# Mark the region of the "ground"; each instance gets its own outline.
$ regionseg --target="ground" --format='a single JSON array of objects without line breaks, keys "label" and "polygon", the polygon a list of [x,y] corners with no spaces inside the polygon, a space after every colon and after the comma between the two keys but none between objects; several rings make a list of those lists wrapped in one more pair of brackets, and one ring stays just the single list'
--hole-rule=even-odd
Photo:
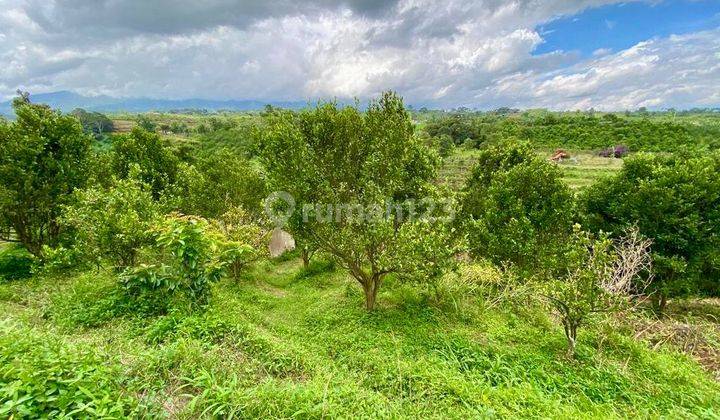
[{"label": "ground", "polygon": [[[635,326],[648,326],[657,320],[644,315],[628,320],[609,320],[581,331],[577,360],[566,359],[564,334],[548,313],[528,301],[502,304],[484,289],[500,275],[488,267],[473,268],[475,275],[467,276],[467,265],[439,298],[391,278],[379,295],[379,309],[371,314],[363,310],[361,289],[347,274],[319,258],[306,270],[297,257],[259,263],[241,279],[224,279],[215,286],[211,304],[205,313],[141,317],[116,311],[115,275],[105,272],[62,273],[0,283],[0,361],[12,369],[0,370],[0,398],[7,398],[11,376],[39,378],[52,370],[54,378],[70,377],[64,387],[87,380],[86,393],[77,391],[80,399],[117,400],[123,410],[175,418],[220,417],[369,417],[409,418],[546,417],[557,418],[658,417],[685,418],[718,416],[720,388],[709,365],[704,368],[690,355],[681,352],[681,343],[663,339],[657,329],[640,334]],[[691,318],[681,321],[717,329],[717,302],[710,301]],[[686,313],[680,304],[670,303],[674,311]]]}]

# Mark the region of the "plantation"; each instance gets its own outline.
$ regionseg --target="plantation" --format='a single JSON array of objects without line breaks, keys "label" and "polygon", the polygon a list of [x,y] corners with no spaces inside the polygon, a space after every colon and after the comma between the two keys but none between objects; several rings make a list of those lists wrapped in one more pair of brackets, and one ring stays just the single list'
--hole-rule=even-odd
[{"label": "plantation", "polygon": [[[720,404],[720,178],[720,116],[709,113],[597,113],[408,111],[399,95],[388,91],[365,107],[323,103],[297,111],[268,107],[260,113],[191,112],[105,115],[78,110],[66,115],[21,96],[13,103],[17,118],[0,125],[0,418],[325,418],[530,418],[716,418]],[[279,227],[291,234],[296,248],[272,259],[269,246]]]}]

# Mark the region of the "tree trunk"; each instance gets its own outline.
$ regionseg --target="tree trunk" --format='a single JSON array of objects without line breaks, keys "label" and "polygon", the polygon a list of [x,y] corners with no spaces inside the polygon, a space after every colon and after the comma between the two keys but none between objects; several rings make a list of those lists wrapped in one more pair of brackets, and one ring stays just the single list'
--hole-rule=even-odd
[{"label": "tree trunk", "polygon": [[381,280],[381,276],[377,274],[374,274],[363,283],[363,287],[365,295],[365,306],[367,311],[371,311],[374,310],[377,294],[380,286]]},{"label": "tree trunk", "polygon": [[575,353],[577,337],[577,326],[571,325],[566,324],[564,327],[568,345],[567,354],[567,358],[575,358]]},{"label": "tree trunk", "polygon": [[303,247],[302,252],[303,267],[306,268],[309,266],[310,259],[310,255],[308,250],[307,247]]},{"label": "tree trunk", "polygon": [[667,304],[667,297],[665,293],[659,292],[654,295],[652,300],[654,312],[660,317],[663,317]]}]

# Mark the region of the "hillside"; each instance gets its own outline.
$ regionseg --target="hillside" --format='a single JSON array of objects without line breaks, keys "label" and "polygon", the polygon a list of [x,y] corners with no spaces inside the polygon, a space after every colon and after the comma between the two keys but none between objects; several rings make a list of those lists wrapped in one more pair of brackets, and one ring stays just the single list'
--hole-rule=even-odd
[{"label": "hillside", "polygon": [[490,268],[463,269],[463,280],[452,287],[463,287],[462,300],[426,298],[423,293],[390,280],[375,314],[361,310],[361,293],[346,275],[320,260],[304,271],[295,259],[262,263],[238,282],[226,280],[217,285],[213,302],[205,315],[141,318],[117,314],[112,291],[114,278],[98,272],[0,284],[2,359],[5,368],[0,393],[17,392],[8,378],[25,377],[21,392],[45,392],[49,381],[99,408],[120,407],[127,413],[161,415],[176,418],[217,417],[299,417],[448,418],[489,417],[602,418],[615,417],[710,417],[720,402],[720,385],[690,357],[680,354],[672,344],[635,341],[630,322],[610,321],[583,332],[576,361],[566,360],[563,332],[537,307],[498,305],[487,288],[499,275]]}]

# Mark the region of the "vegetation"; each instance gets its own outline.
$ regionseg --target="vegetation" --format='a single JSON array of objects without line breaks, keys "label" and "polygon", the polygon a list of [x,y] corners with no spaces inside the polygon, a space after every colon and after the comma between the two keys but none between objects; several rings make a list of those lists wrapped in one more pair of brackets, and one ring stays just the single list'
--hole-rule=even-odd
[{"label": "vegetation", "polygon": [[[640,417],[714,418],[720,405],[719,266],[718,115],[704,112],[601,114],[502,109],[491,112],[406,110],[401,98],[389,91],[365,108],[326,103],[298,112],[269,107],[257,113],[186,112],[110,115],[115,132],[92,136],[80,121],[101,117],[77,111],[67,116],[21,97],[15,102],[18,119],[0,126],[0,418],[320,418]],[[270,259],[271,232],[280,225],[294,236],[298,249]],[[647,309],[663,309],[663,318]]]},{"label": "vegetation", "polygon": [[[262,143],[262,154],[272,190],[288,193],[300,211],[293,213],[288,219],[290,231],[313,246],[329,254],[357,280],[364,290],[366,308],[372,311],[379,290],[386,276],[392,273],[405,274],[404,266],[420,264],[422,252],[411,252],[405,241],[421,241],[427,237],[413,233],[418,227],[407,213],[406,200],[422,200],[428,197],[436,159],[420,146],[413,136],[413,126],[400,98],[392,94],[386,94],[363,114],[355,107],[339,108],[334,102],[297,115],[286,113],[273,113]],[[392,205],[391,214],[387,214],[386,205]],[[423,249],[418,242],[415,249]]]},{"label": "vegetation", "polygon": [[19,242],[36,257],[42,258],[45,246],[57,246],[63,232],[58,221],[62,206],[66,204],[74,191],[86,185],[90,171],[91,138],[84,134],[76,118],[52,110],[48,107],[29,103],[25,97],[19,97],[13,104],[17,117],[15,122],[9,123],[0,121],[0,238],[5,241]]},{"label": "vegetation", "polygon": [[702,157],[645,155],[638,155],[626,161],[622,170],[616,175],[603,180],[587,190],[583,197],[584,209],[589,226],[609,232],[617,232],[635,224],[643,235],[653,239],[653,253],[655,278],[651,285],[658,310],[662,311],[669,297],[701,292],[718,295],[718,274],[720,270],[717,257],[720,234],[720,220],[718,210],[720,203],[720,180],[717,176],[720,166],[720,158],[716,153]]},{"label": "vegetation", "polygon": [[562,244],[570,231],[573,203],[572,195],[567,185],[562,181],[560,171],[552,164],[540,158],[525,144],[504,144],[484,150],[480,154],[467,182],[461,204],[460,221],[469,243],[469,249],[474,255],[487,258],[498,264],[511,263],[520,268],[536,269],[550,257],[558,252],[558,245]]}]

